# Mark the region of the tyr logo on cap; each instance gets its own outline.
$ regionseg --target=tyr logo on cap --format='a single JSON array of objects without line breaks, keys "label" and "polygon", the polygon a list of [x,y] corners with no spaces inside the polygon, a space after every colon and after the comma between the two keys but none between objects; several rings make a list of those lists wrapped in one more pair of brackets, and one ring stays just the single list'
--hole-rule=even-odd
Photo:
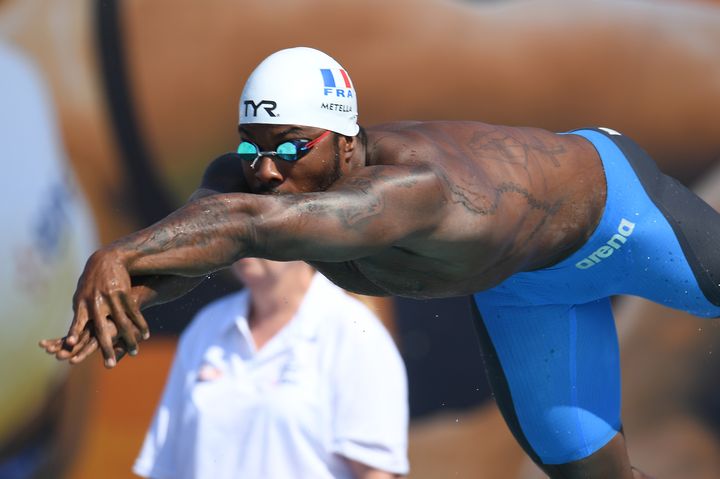
[{"label": "tyr logo on cap", "polygon": [[277,103],[275,101],[267,100],[262,100],[257,103],[251,100],[244,101],[245,109],[245,117],[250,116],[248,112],[250,106],[252,109],[252,116],[257,117],[258,110],[262,105],[268,105],[263,108],[269,116],[273,117],[277,117],[277,114],[274,113],[275,108],[277,107]]}]

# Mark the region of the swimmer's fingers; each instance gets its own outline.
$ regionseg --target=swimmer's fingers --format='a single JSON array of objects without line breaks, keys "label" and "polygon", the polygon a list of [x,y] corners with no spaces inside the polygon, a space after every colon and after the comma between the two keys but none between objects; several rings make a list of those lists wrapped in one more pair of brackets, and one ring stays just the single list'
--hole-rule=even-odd
[{"label": "swimmer's fingers", "polygon": [[88,357],[98,350],[99,346],[97,339],[95,337],[91,337],[87,344],[82,348],[71,358],[70,357],[69,363],[74,365],[82,362]]},{"label": "swimmer's fingers", "polygon": [[[69,360],[69,363],[74,365],[82,362],[99,349],[99,345],[97,339],[93,337],[91,337],[87,344]],[[127,349],[119,342],[114,347],[114,351],[116,359],[118,362],[127,354]]]},{"label": "swimmer's fingers", "polygon": [[123,341],[128,353],[132,356],[137,355],[138,351],[137,339],[135,332],[139,330],[134,323],[129,319],[123,306],[120,299],[116,296],[110,296],[109,299],[111,307],[112,320],[116,328],[116,334],[113,338],[113,345],[116,345],[118,337]]},{"label": "swimmer's fingers", "polygon": [[92,306],[91,313],[94,319],[93,324],[94,336],[97,341],[104,358],[104,363],[106,368],[113,368],[116,364],[116,360],[114,352],[113,335],[114,328],[108,325],[113,321],[108,320],[110,311],[104,314],[104,311],[109,309],[103,297],[98,297]]},{"label": "swimmer's fingers", "polygon": [[61,348],[55,355],[57,360],[68,360],[76,355],[90,340],[92,336],[90,329],[86,328],[81,334],[79,340],[75,345],[69,345],[65,339],[62,344]]},{"label": "swimmer's fingers", "polygon": [[46,339],[39,341],[38,345],[45,350],[47,354],[55,355],[58,360],[66,360],[72,357],[86,345],[92,337],[89,330],[85,329],[82,333],[78,342],[73,346],[68,344],[65,337],[62,338]]},{"label": "swimmer's fingers", "polygon": [[137,298],[134,296],[123,292],[120,296],[125,311],[139,332],[141,339],[146,340],[150,338],[150,333],[148,325],[140,310]]},{"label": "swimmer's fingers", "polygon": [[116,345],[114,348],[116,358],[118,362],[123,359],[124,356],[126,355],[127,351],[125,348],[120,345]]},{"label": "swimmer's fingers", "polygon": [[38,346],[46,351],[47,354],[55,354],[62,349],[64,342],[64,338],[56,338],[52,339],[44,339],[39,341]]},{"label": "swimmer's fingers", "polygon": [[77,300],[77,294],[73,299],[73,308],[74,314],[72,322],[65,340],[70,346],[75,345],[86,328],[89,319],[88,308],[86,302],[78,299]]}]

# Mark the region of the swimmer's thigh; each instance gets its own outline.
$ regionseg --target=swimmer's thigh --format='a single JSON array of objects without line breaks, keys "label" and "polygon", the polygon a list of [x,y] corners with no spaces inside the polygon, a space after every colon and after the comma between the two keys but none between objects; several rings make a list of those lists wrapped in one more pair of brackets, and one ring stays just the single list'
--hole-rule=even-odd
[{"label": "swimmer's thigh", "polygon": [[496,306],[473,302],[476,315],[475,321],[482,345],[485,364],[497,403],[514,436],[532,459],[540,465],[566,464],[587,458],[607,445],[621,430],[620,405],[620,368],[617,336],[609,300],[604,299],[587,304],[516,307]]}]

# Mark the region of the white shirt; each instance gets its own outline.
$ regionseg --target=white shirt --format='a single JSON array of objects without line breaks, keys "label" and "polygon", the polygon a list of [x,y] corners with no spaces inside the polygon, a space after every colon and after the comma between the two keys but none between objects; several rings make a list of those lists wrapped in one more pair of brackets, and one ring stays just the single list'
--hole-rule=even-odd
[{"label": "white shirt", "polygon": [[166,387],[133,471],[142,476],[156,478],[236,479],[351,478],[350,468],[340,455],[377,469],[403,474],[408,472],[407,447],[408,410],[406,372],[401,358],[390,336],[374,315],[361,303],[317,273],[295,317],[262,348],[256,351],[247,320],[249,293],[243,291],[215,301],[202,310],[182,335]]}]

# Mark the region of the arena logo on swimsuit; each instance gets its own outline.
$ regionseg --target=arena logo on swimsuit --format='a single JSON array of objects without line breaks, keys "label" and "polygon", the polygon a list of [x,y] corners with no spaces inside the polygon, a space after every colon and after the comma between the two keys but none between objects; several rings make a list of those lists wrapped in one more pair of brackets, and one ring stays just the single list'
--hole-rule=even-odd
[{"label": "arena logo on swimsuit", "polygon": [[345,71],[341,69],[320,69],[324,84],[324,95],[345,98],[352,98],[353,96],[352,86],[349,77]]},{"label": "arena logo on swimsuit", "polygon": [[589,256],[578,262],[574,265],[579,269],[587,269],[599,263],[604,259],[612,255],[616,249],[620,249],[627,239],[634,231],[635,224],[626,219],[622,218],[617,230],[618,232],[611,237],[607,242],[607,243],[599,248]]}]

